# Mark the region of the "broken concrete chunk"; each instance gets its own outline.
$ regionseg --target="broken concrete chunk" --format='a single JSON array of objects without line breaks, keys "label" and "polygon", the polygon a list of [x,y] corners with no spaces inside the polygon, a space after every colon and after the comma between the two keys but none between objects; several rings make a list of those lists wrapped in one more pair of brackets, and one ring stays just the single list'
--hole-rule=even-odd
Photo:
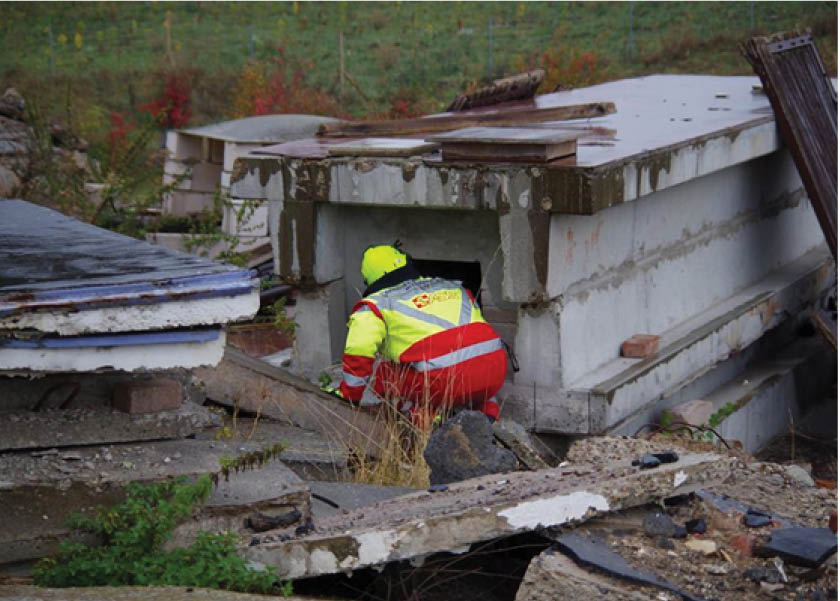
[{"label": "broken concrete chunk", "polygon": [[698,600],[700,599],[681,590],[671,583],[660,578],[654,574],[636,569],[632,566],[622,557],[613,551],[603,542],[590,539],[575,533],[570,533],[560,536],[556,540],[559,549],[573,558],[577,563],[587,565],[615,576],[619,578],[664,589],[677,594],[687,600]]},{"label": "broken concrete chunk", "polygon": [[[578,476],[568,467],[506,474],[504,479],[491,475],[451,484],[447,491],[432,494],[425,491],[383,501],[375,505],[317,520],[317,530],[303,538],[287,539],[293,532],[278,530],[261,534],[259,544],[243,550],[247,559],[276,567],[279,579],[292,579],[337,573],[459,548],[475,543],[533,530],[578,523],[606,512],[639,506],[720,481],[731,474],[735,459],[711,454],[685,454],[677,463],[665,465],[656,470],[639,471],[622,462],[603,464],[598,471],[586,470]],[[244,548],[250,537],[242,542]]]},{"label": "broken concrete chunk", "polygon": [[533,470],[551,467],[542,458],[536,450],[533,441],[525,428],[521,424],[509,419],[501,419],[493,424],[492,428],[495,436],[504,446],[511,450],[522,463],[529,469]]},{"label": "broken concrete chunk", "polygon": [[447,421],[431,435],[423,455],[430,468],[430,483],[434,485],[450,483],[488,474],[507,472],[515,470],[517,466],[516,456],[510,451],[496,444],[491,425],[483,413],[476,411],[461,411]]},{"label": "broken concrete chunk", "polygon": [[773,531],[768,542],[755,550],[755,554],[764,557],[780,556],[785,562],[795,565],[814,568],[820,565],[837,550],[837,537],[829,528],[812,528],[796,526]]},{"label": "broken concrete chunk", "polygon": [[717,550],[717,546],[714,541],[701,539],[690,539],[685,542],[685,547],[691,550],[708,555],[714,554]]},{"label": "broken concrete chunk", "polygon": [[815,487],[815,482],[809,473],[799,465],[787,465],[784,469],[788,478],[800,486],[807,487]]},{"label": "broken concrete chunk", "polygon": [[714,411],[714,406],[712,402],[704,400],[692,400],[677,405],[668,411],[672,414],[677,421],[681,421],[694,426],[701,426],[708,423]]}]

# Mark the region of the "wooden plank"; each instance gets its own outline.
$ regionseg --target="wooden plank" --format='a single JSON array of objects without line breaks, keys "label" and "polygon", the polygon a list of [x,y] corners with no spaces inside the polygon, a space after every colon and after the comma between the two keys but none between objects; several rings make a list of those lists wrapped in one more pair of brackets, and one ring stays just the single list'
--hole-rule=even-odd
[{"label": "wooden plank", "polygon": [[593,103],[535,109],[525,109],[473,114],[446,114],[438,116],[410,119],[369,122],[341,122],[322,124],[317,135],[337,137],[393,136],[450,131],[463,128],[483,125],[506,126],[520,126],[534,123],[599,117],[617,112],[614,103],[610,102]]},{"label": "wooden plank", "polygon": [[328,152],[330,156],[365,156],[388,157],[405,157],[416,156],[436,150],[439,147],[437,143],[416,139],[394,138],[365,138],[360,140],[342,143],[330,146]]},{"label": "wooden plank", "polygon": [[571,140],[558,144],[520,144],[484,143],[461,143],[443,144],[442,149],[442,157],[444,161],[468,160],[490,162],[525,162],[544,163],[559,158],[576,154],[576,140]]},{"label": "wooden plank", "polygon": [[193,371],[195,380],[205,388],[208,398],[216,402],[276,419],[320,433],[330,442],[358,453],[364,453],[373,457],[378,456],[386,438],[384,420],[365,410],[355,408],[348,403],[324,392],[310,382],[260,360],[248,356],[231,346],[227,346],[223,360],[215,368],[200,368]]},{"label": "wooden plank", "polygon": [[427,139],[442,143],[442,160],[466,160],[504,162],[546,162],[562,157],[576,154],[576,140],[581,134],[566,131],[562,132],[535,128],[472,127],[434,136]]},{"label": "wooden plank", "polygon": [[496,143],[501,144],[554,144],[574,140],[584,134],[565,131],[557,131],[548,129],[534,128],[504,127],[469,127],[450,132],[428,137],[426,141],[443,143],[462,142]]},{"label": "wooden plank", "polygon": [[791,31],[769,37],[754,37],[742,47],[742,52],[760,78],[765,92],[773,108],[782,137],[791,153],[833,256],[837,260],[837,103],[837,96],[809,32]]}]

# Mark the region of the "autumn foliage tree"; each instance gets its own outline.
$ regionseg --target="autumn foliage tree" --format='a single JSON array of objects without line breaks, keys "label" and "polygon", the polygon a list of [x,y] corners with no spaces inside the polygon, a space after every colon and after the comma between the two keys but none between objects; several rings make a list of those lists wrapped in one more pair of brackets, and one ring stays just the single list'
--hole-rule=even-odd
[{"label": "autumn foliage tree", "polygon": [[165,129],[176,129],[186,126],[191,118],[190,95],[188,83],[184,77],[176,75],[170,75],[167,79],[166,87],[160,97],[148,104],[141,106],[139,110],[151,114]]}]

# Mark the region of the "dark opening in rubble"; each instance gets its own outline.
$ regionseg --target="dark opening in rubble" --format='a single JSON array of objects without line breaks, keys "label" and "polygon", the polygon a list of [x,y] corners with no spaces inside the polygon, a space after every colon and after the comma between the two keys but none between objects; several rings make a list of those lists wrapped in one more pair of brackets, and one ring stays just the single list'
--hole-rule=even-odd
[{"label": "dark opening in rubble", "polygon": [[423,277],[439,277],[459,281],[472,293],[479,306],[481,306],[480,292],[481,282],[481,267],[479,261],[471,262],[450,261],[413,258],[414,264]]},{"label": "dark opening in rubble", "polygon": [[354,571],[352,577],[336,575],[294,581],[294,593],[305,596],[338,598],[368,601],[514,601],[520,584],[532,559],[550,546],[553,542],[535,533],[526,533],[519,535],[474,544],[464,553],[440,553],[432,555],[413,565],[408,561],[391,562],[381,570],[367,569]]}]

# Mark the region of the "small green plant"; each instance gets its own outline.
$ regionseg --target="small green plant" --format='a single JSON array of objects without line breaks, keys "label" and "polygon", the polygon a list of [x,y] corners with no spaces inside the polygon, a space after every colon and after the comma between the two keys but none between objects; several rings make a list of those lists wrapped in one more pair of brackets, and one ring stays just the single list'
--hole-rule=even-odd
[{"label": "small green plant", "polygon": [[251,569],[237,553],[235,533],[201,533],[191,546],[164,552],[163,547],[177,523],[188,517],[196,506],[206,500],[212,489],[211,477],[203,476],[193,483],[186,483],[184,478],[149,485],[132,482],[126,487],[126,499],[112,508],[99,508],[95,516],[91,518],[77,516],[70,521],[74,529],[97,535],[104,543],[100,546],[88,546],[80,542],[63,542],[57,556],[40,560],[34,570],[34,580],[37,585],[53,587],[141,585],[197,586],[229,590],[264,593],[275,589],[277,579],[272,572]]},{"label": "small green plant", "polygon": [[286,312],[286,308],[287,297],[281,297],[272,305],[274,316],[273,324],[289,337],[293,335],[298,325],[295,321],[288,316]]},{"label": "small green plant", "polygon": [[184,477],[152,484],[130,483],[126,488],[125,500],[110,508],[100,507],[92,518],[75,514],[68,523],[72,529],[96,535],[102,544],[98,546],[89,546],[81,542],[62,542],[58,555],[40,560],[33,570],[34,582],[40,586],[57,587],[84,586],[193,586],[247,592],[291,594],[291,582],[279,584],[272,570],[253,570],[237,552],[237,536],[233,533],[201,532],[191,546],[164,551],[163,546],[169,539],[175,526],[193,513],[195,507],[205,502],[221,474],[227,479],[231,470],[257,469],[286,449],[285,443],[279,443],[234,458],[223,456],[220,460],[220,470],[214,474],[201,476],[194,483],[187,483]]}]

